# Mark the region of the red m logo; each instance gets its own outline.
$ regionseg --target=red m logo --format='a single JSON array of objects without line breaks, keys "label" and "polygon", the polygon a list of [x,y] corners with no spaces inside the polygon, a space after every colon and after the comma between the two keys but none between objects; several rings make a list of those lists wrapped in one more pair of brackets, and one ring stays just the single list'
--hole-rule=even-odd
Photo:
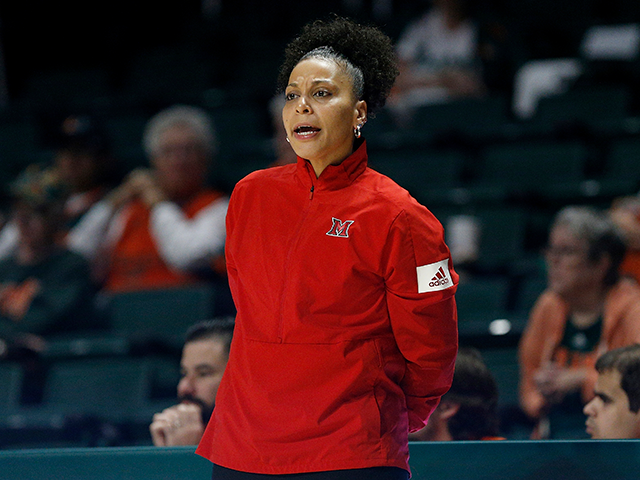
[{"label": "red m logo", "polygon": [[355,222],[352,220],[342,221],[339,219],[332,217],[332,221],[333,223],[331,229],[325,234],[329,236],[348,238],[349,236],[348,232],[350,226]]}]

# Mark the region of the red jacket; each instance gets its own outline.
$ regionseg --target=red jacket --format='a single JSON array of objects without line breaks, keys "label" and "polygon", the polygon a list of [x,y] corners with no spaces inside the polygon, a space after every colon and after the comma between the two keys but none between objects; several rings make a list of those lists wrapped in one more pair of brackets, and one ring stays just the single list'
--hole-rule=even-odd
[{"label": "red jacket", "polygon": [[365,144],[338,166],[329,166],[317,180],[309,163],[299,157],[298,163],[255,172],[236,184],[227,214],[226,257],[230,284],[238,312],[229,362],[218,393],[214,413],[196,452],[221,466],[245,472],[279,474],[386,466],[408,469],[408,432],[422,428],[451,383],[457,347],[457,319],[454,296],[458,280],[444,242],[442,226],[429,211],[388,178],[368,168]]}]

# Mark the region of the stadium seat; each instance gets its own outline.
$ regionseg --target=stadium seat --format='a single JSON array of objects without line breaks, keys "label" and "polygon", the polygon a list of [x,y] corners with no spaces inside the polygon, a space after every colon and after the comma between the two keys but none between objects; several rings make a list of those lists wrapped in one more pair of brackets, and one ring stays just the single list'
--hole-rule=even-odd
[{"label": "stadium seat", "polygon": [[438,150],[402,148],[389,151],[377,151],[370,161],[370,167],[388,176],[415,196],[420,197],[422,192],[427,192],[432,189],[440,189],[453,188],[460,185],[462,170],[465,158],[463,154],[454,150]]},{"label": "stadium seat", "polygon": [[456,300],[460,325],[461,335],[464,335],[465,322],[473,320],[484,320],[487,326],[490,321],[504,316],[507,308],[508,295],[509,289],[509,283],[507,277],[476,277],[460,281],[456,295]]},{"label": "stadium seat", "polygon": [[626,138],[612,141],[605,165],[604,178],[611,180],[633,180],[636,184],[640,183],[640,138]]},{"label": "stadium seat", "polygon": [[498,385],[499,393],[499,405],[503,406],[514,405],[518,404],[519,369],[517,347],[503,348],[482,349],[481,354],[486,364],[494,376]]},{"label": "stadium seat", "polygon": [[563,94],[545,97],[540,100],[535,114],[531,122],[542,127],[555,128],[562,127],[574,124],[593,128],[596,132],[602,129],[608,130],[620,126],[627,113],[630,101],[630,94],[626,89],[615,87],[584,87],[570,90]]},{"label": "stadium seat", "polygon": [[508,109],[506,100],[501,96],[492,96],[484,98],[469,98],[418,107],[415,113],[410,130],[418,138],[424,138],[428,140],[441,135],[458,134],[476,139],[490,137],[499,133],[502,127],[507,121],[507,113]]},{"label": "stadium seat", "polygon": [[58,361],[52,364],[47,379],[42,407],[48,411],[74,416],[88,416],[118,421],[131,417],[135,417],[145,405],[150,393],[150,363],[144,359],[134,358],[103,358],[99,359],[82,359]]},{"label": "stadium seat", "polygon": [[513,194],[521,195],[533,192],[542,193],[549,187],[556,185],[577,184],[584,180],[585,172],[585,166],[588,156],[588,148],[580,142],[557,142],[550,140],[542,140],[492,145],[485,150],[482,157],[479,174],[476,183],[480,185],[501,185],[508,188]]},{"label": "stadium seat", "polygon": [[112,333],[136,340],[159,340],[181,345],[181,340],[188,327],[195,323],[213,317],[215,289],[209,285],[195,285],[186,287],[120,293],[111,295],[108,300],[108,312]]},{"label": "stadium seat", "polygon": [[13,412],[19,408],[23,375],[22,367],[16,363],[0,363],[0,417],[4,417]]}]

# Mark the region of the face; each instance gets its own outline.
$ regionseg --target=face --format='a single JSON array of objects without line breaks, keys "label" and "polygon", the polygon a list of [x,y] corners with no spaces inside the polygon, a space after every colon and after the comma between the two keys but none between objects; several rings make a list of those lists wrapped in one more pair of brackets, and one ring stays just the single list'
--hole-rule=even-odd
[{"label": "face", "polygon": [[627,395],[621,387],[621,375],[616,369],[599,374],[595,386],[595,396],[584,408],[584,412],[587,416],[586,431],[594,439],[625,439],[640,438],[640,413],[634,413],[629,410],[629,403]]},{"label": "face", "polygon": [[155,169],[158,181],[165,192],[171,199],[180,199],[196,193],[202,186],[206,177],[208,162],[207,152],[200,139],[189,127],[179,124],[168,128],[162,132],[161,138],[156,152],[150,161]]},{"label": "face", "polygon": [[56,168],[62,181],[74,192],[83,192],[92,188],[95,184],[98,172],[98,159],[87,153],[83,153],[73,152],[69,150],[62,150],[56,156],[55,160]]},{"label": "face", "polygon": [[595,285],[602,285],[607,266],[604,258],[595,262],[591,261],[588,257],[588,245],[586,241],[575,236],[566,226],[558,225],[551,230],[549,241],[549,246],[546,252],[548,284],[550,289],[563,296],[570,296],[587,288],[591,289]]},{"label": "face", "polygon": [[183,349],[181,364],[181,379],[178,385],[178,398],[185,402],[190,401],[183,398],[193,397],[200,403],[210,409],[214,406],[218,389],[228,360],[228,356],[224,342],[218,339],[204,339],[186,343]]},{"label": "face", "polygon": [[300,62],[292,71],[286,91],[286,101],[283,110],[283,120],[286,132],[294,151],[301,157],[310,161],[317,172],[330,164],[338,164],[352,153],[354,138],[354,127],[366,121],[366,103],[355,98],[351,79],[338,64],[330,60],[319,58],[310,58]]},{"label": "face", "polygon": [[14,209],[13,215],[18,229],[20,241],[23,246],[27,248],[37,249],[43,247],[54,244],[56,228],[51,218],[48,218],[46,214],[39,212],[32,208],[24,204],[18,204]]}]

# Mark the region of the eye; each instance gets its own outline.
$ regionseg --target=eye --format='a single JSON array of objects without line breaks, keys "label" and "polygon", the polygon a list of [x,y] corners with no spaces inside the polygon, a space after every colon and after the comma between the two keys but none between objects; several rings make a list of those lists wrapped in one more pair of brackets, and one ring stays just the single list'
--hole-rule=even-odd
[{"label": "eye", "polygon": [[329,91],[325,90],[318,90],[314,95],[317,97],[327,97],[331,95],[331,94]]},{"label": "eye", "polygon": [[285,99],[286,101],[290,101],[296,98],[297,95],[295,93],[291,92],[290,92],[285,95]]}]

